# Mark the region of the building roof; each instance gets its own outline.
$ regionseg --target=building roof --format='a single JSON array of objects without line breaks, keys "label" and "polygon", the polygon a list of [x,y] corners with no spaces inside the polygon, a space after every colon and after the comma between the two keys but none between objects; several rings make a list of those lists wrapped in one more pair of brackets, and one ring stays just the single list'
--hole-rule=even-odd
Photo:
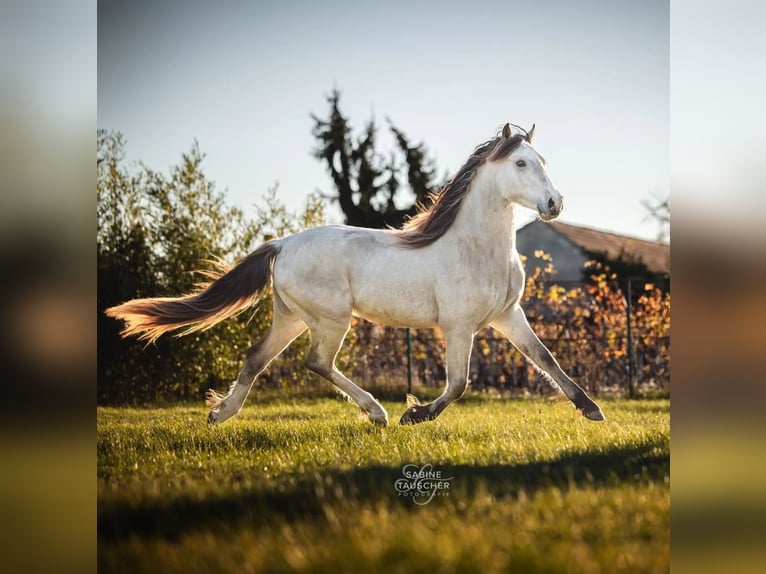
[{"label": "building roof", "polygon": [[547,224],[578,246],[587,251],[599,253],[605,253],[607,258],[616,260],[621,257],[630,260],[640,260],[652,273],[670,273],[670,246],[664,243],[636,238],[605,231],[553,221]]}]

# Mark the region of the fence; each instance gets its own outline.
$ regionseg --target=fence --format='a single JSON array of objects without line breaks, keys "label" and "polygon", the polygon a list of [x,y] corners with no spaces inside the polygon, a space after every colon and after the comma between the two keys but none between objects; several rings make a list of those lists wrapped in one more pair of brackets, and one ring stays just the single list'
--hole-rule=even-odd
[{"label": "fence", "polygon": [[[591,394],[614,393],[631,396],[657,391],[668,392],[670,388],[670,293],[639,280],[632,283],[631,294],[623,294],[614,276],[596,273],[593,282],[563,284],[534,277],[529,280],[523,306],[533,329],[568,374]],[[384,327],[362,321],[354,322],[337,360],[338,368],[363,386],[376,385],[401,388],[402,392],[420,387],[439,387],[445,384],[445,345],[442,336],[435,331]],[[489,390],[503,394],[546,394],[555,392],[550,385],[512,344],[499,333],[489,328],[477,334],[471,356],[469,378],[474,389]],[[313,378],[306,379],[304,369],[296,369],[296,364],[302,364],[308,342],[304,340],[288,350],[258,382],[263,386],[323,384]]]},{"label": "fence", "polygon": [[[565,284],[549,280],[538,270],[528,277],[522,304],[533,330],[552,352],[566,372],[590,393],[614,392],[631,396],[648,391],[670,391],[670,296],[667,282],[661,289],[643,279],[628,282],[623,293],[616,276],[596,262],[591,267],[591,282]],[[258,319],[249,325],[243,317],[241,331],[232,320],[203,333],[177,341],[167,337],[141,352],[141,344],[117,338],[116,330],[106,346],[99,334],[99,404],[136,404],[166,400],[188,400],[204,396],[207,389],[225,390],[241,367],[247,346],[261,338],[270,324],[269,303],[265,300],[258,309]],[[337,366],[363,387],[379,385],[397,393],[420,387],[442,387],[446,381],[445,346],[440,334],[428,330],[394,329],[358,320],[353,325],[337,359]],[[547,394],[554,390],[504,337],[488,328],[476,335],[469,375],[473,388],[508,394]],[[303,367],[310,343],[307,335],[292,343],[256,381],[257,388],[290,388],[311,390],[330,387]]]},{"label": "fence", "polygon": [[[568,284],[537,280],[531,295],[524,302],[532,327],[569,375],[590,393],[612,392],[633,396],[650,391],[668,391],[670,386],[670,337],[669,292],[635,280],[627,281],[625,296],[612,276],[601,282]],[[385,328],[360,321],[350,333],[346,351],[339,357],[341,367],[359,381],[376,382],[406,381],[407,386],[443,386],[446,376],[443,339],[434,331]],[[474,389],[493,389],[503,394],[552,393],[549,383],[538,374],[535,367],[499,333],[489,328],[476,335],[471,360],[469,378]]]},{"label": "fence", "polygon": [[[590,393],[612,392],[631,395],[651,390],[669,390],[669,336],[643,336],[634,344],[633,353],[628,353],[628,337],[601,337],[579,338],[565,335],[558,338],[541,338],[566,372]],[[444,385],[446,376],[443,339],[431,330],[411,330],[411,353],[407,352],[408,338],[407,329],[387,329],[376,332],[375,328],[357,328],[351,349],[340,358],[339,367],[359,382],[386,383],[399,380],[410,389],[419,386],[431,387]],[[502,394],[545,394],[551,391],[550,385],[537,372],[533,365],[504,337],[491,329],[476,336],[471,357],[469,378],[472,388],[482,390],[494,389]],[[617,353],[605,356],[603,350],[609,348],[618,349]]]}]

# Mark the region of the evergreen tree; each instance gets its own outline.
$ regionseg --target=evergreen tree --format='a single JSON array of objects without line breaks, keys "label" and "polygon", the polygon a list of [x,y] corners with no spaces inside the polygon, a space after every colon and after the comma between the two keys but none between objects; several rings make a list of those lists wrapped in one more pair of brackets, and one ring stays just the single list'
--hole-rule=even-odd
[{"label": "evergreen tree", "polygon": [[335,194],[327,196],[338,203],[349,225],[374,228],[399,227],[417,212],[418,205],[427,203],[429,197],[441,187],[436,181],[436,169],[423,144],[413,145],[402,131],[388,121],[389,128],[394,136],[396,147],[386,158],[376,150],[377,127],[373,119],[368,122],[360,136],[354,138],[349,120],[341,112],[339,106],[340,93],[335,89],[328,98],[330,109],[328,119],[322,119],[312,114],[314,122],[313,135],[317,138],[318,144],[314,151],[315,157],[324,163],[335,187]]}]

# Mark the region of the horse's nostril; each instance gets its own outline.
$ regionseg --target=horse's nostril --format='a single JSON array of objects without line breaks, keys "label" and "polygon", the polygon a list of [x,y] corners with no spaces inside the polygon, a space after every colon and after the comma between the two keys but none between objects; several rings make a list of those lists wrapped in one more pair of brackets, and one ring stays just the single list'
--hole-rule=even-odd
[{"label": "horse's nostril", "polygon": [[555,201],[552,199],[554,198],[550,198],[548,202],[548,207],[551,211],[552,210],[555,208]]}]

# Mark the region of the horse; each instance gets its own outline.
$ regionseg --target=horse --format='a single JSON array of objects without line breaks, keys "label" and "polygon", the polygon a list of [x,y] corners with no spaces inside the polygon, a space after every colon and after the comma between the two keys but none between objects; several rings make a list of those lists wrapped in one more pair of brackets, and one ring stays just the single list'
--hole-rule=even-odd
[{"label": "horse", "polygon": [[368,229],[337,225],[320,226],[266,242],[229,269],[209,274],[210,281],[191,294],[175,298],[148,298],[132,300],[106,310],[107,315],[125,321],[122,337],[135,336],[150,343],[168,331],[184,328],[178,336],[204,330],[258,302],[271,283],[273,298],[273,321],[267,335],[248,349],[244,365],[226,395],[210,389],[206,394],[209,424],[220,423],[239,413],[258,375],[295,339],[308,329],[312,340],[305,367],[331,382],[357,405],[373,424],[388,425],[388,411],[370,394],[339,371],[334,362],[354,316],[389,326],[440,329],[446,341],[446,383],[442,394],[431,403],[423,404],[410,394],[399,424],[415,424],[436,419],[449,405],[461,397],[467,388],[470,355],[475,334],[489,325],[502,334],[590,421],[605,420],[600,407],[570,378],[530,327],[520,304],[525,284],[525,272],[515,245],[517,208],[533,209],[544,222],[556,219],[562,211],[564,200],[546,173],[546,161],[533,147],[534,124],[529,131],[507,122],[495,136],[478,146],[463,165],[432,199],[432,204],[397,229]]}]

